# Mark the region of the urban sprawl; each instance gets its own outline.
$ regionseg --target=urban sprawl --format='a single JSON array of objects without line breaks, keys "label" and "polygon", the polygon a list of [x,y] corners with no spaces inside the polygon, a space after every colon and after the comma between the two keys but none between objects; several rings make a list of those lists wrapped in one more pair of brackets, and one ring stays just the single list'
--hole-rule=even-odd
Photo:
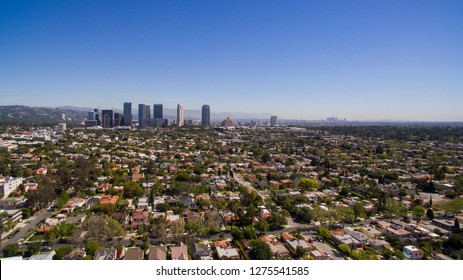
[{"label": "urban sprawl", "polygon": [[149,105],[139,104],[137,121],[132,119],[132,103],[124,103],[123,113],[94,109],[81,124],[63,122],[56,126],[0,125],[1,258],[38,260],[64,259],[125,260],[241,260],[256,259],[353,260],[427,259],[446,260],[463,259],[463,128],[448,126],[322,126],[300,127],[279,125],[276,115],[264,123],[236,123],[230,117],[218,123],[211,122],[209,105],[202,106],[202,120],[197,122],[183,120],[183,105],[178,105],[176,121],[171,122],[163,118],[162,104],[154,104],[152,118]]}]

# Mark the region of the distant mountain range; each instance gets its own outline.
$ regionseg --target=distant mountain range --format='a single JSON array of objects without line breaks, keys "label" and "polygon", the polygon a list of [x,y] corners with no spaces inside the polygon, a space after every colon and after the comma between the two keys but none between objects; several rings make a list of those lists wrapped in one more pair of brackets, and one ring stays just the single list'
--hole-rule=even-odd
[{"label": "distant mountain range", "polygon": [[[55,124],[63,121],[80,122],[87,118],[87,112],[93,111],[93,108],[78,107],[72,106],[46,107],[33,107],[18,105],[9,105],[5,106],[0,106],[0,123],[26,123],[49,124]],[[211,121],[221,121],[229,117],[235,120],[270,120],[270,114],[259,114],[232,112],[218,113],[211,112]],[[184,119],[199,120],[201,119],[201,110],[194,110],[186,109],[184,112]],[[164,118],[171,119],[175,119],[177,113],[176,109],[164,108]],[[134,119],[137,120],[137,111],[133,110]],[[122,113],[122,109],[111,109],[115,112]]]}]

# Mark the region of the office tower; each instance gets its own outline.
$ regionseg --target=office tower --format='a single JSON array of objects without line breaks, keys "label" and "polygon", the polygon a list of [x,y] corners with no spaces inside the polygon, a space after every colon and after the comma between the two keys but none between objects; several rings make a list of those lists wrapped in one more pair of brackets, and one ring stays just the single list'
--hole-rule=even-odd
[{"label": "office tower", "polygon": [[145,104],[139,104],[138,107],[138,127],[141,129],[146,127],[146,121]]},{"label": "office tower", "polygon": [[132,103],[130,102],[125,102],[123,105],[123,114],[124,120],[123,125],[126,126],[131,126],[132,124],[133,117],[132,116]]},{"label": "office tower", "polygon": [[123,123],[122,124],[123,115],[119,113],[114,113],[114,127],[118,127],[122,125]]},{"label": "office tower", "polygon": [[95,119],[96,121],[96,125],[101,126],[101,121],[99,113],[99,111],[96,107],[94,110]]},{"label": "office tower", "polygon": [[153,118],[156,119],[162,119],[163,117],[163,105],[161,104],[154,104],[153,107]]},{"label": "office tower", "polygon": [[203,105],[202,108],[202,122],[201,122],[203,126],[207,126],[210,125],[210,109],[209,105]]},{"label": "office tower", "polygon": [[145,105],[145,112],[144,110],[145,114],[145,119],[148,120],[152,117],[149,116],[151,116],[150,107],[149,105]]},{"label": "office tower", "polygon": [[148,105],[143,104],[139,104],[138,115],[138,120],[139,128],[142,129],[147,127],[148,126],[148,122],[150,118],[150,106]]},{"label": "office tower", "polygon": [[178,104],[177,109],[177,126],[183,126],[184,120],[184,108],[182,104]]},{"label": "office tower", "polygon": [[112,128],[114,123],[114,119],[113,110],[102,110],[102,123],[103,128]]},{"label": "office tower", "polygon": [[88,112],[87,115],[87,120],[95,120],[95,113],[93,112]]},{"label": "office tower", "polygon": [[270,125],[273,127],[277,125],[277,116],[271,116]]}]

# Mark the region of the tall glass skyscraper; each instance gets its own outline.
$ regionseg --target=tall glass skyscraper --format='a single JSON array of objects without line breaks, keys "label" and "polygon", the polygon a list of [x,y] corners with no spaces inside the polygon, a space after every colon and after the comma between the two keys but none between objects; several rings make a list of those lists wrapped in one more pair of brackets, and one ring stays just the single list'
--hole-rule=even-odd
[{"label": "tall glass skyscraper", "polygon": [[123,125],[125,126],[129,126],[131,125],[133,120],[132,113],[132,103],[130,102],[125,102],[123,105],[123,111],[124,121]]},{"label": "tall glass skyscraper", "polygon": [[153,118],[156,119],[162,119],[163,117],[163,105],[161,104],[153,104]]},{"label": "tall glass skyscraper", "polygon": [[145,128],[146,126],[146,111],[145,113],[146,108],[145,104],[139,104],[138,107],[138,127],[141,128]]},{"label": "tall glass skyscraper", "polygon": [[102,110],[102,124],[103,128],[112,128],[114,123],[114,119],[113,110]]},{"label": "tall glass skyscraper", "polygon": [[203,105],[202,108],[202,122],[201,122],[203,126],[207,126],[210,125],[210,109],[209,105]]}]

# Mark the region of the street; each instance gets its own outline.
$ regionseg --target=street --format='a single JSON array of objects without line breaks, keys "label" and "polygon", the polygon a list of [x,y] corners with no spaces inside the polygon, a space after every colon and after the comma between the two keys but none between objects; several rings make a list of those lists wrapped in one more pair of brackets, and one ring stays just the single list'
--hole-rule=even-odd
[{"label": "street", "polygon": [[344,260],[344,258],[343,257],[339,257],[328,244],[315,241],[313,243],[316,248],[328,256],[329,256],[330,259],[335,260]]},{"label": "street", "polygon": [[[3,249],[3,246],[14,243],[18,243],[19,240],[24,237],[28,231],[29,230],[36,227],[39,222],[51,216],[52,212],[53,211],[47,211],[46,209],[42,209],[37,213],[33,216],[16,225],[13,231],[18,228],[20,228],[20,231],[16,234],[15,234],[13,238],[5,240],[6,241],[1,241],[1,246]],[[27,221],[32,220],[31,224]]]}]

